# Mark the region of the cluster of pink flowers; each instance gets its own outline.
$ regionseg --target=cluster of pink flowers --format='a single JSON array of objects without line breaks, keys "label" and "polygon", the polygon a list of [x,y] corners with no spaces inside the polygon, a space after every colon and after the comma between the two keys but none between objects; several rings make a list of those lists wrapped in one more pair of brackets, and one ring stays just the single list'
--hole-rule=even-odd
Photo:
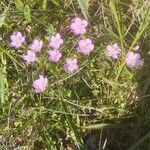
[{"label": "cluster of pink flowers", "polygon": [[25,60],[27,65],[34,63],[37,59],[37,57],[36,53],[41,51],[41,50],[43,46],[43,41],[40,40],[40,41],[36,39],[34,40],[33,41],[31,45],[29,45],[29,51],[28,49],[26,56],[24,53],[23,58]]},{"label": "cluster of pink flowers", "polygon": [[[63,40],[59,32],[54,35],[51,35],[49,39],[50,40],[48,46],[49,50],[48,53],[49,55],[48,60],[51,62],[55,63],[59,62],[62,57],[62,53],[60,49],[63,44]],[[30,65],[37,61],[37,53],[39,53],[43,47],[43,41],[41,40],[34,39],[32,43],[28,46],[28,50],[22,57],[27,65]],[[76,18],[73,19],[70,25],[70,28],[72,32],[76,35],[82,35],[86,33],[88,24],[87,20],[76,17]],[[90,54],[94,49],[94,45],[92,41],[93,40],[86,38],[88,39],[81,39],[78,43],[77,50],[78,52],[83,54],[84,55],[90,55]],[[64,69],[67,73],[71,74],[76,72],[79,68],[78,62],[77,58],[66,58],[66,62],[64,65]],[[42,75],[40,75],[38,79],[33,82],[33,86],[35,90],[36,93],[40,93],[44,91],[48,85],[48,79]],[[20,48],[25,41],[25,36],[23,36],[21,32],[17,32],[17,33],[13,35],[10,37],[11,41],[10,45],[15,48]]]},{"label": "cluster of pink flowers", "polygon": [[[142,63],[141,59],[141,55],[138,53],[132,52],[128,52],[128,53],[125,59],[125,62],[128,67],[132,69],[135,68],[139,67]],[[111,44],[106,47],[106,57],[110,59],[118,59],[119,56],[121,52],[121,50],[118,45],[117,43],[113,44],[113,45]]]},{"label": "cluster of pink flowers", "polygon": [[60,34],[58,32],[55,36],[51,36],[50,39],[49,48],[53,48],[53,50],[51,50],[47,53],[49,53],[49,59],[48,57],[49,61],[51,61],[56,63],[61,59],[62,55],[61,51],[59,49],[60,47],[63,43],[63,39],[62,39]]},{"label": "cluster of pink flowers", "polygon": [[[51,35],[49,39],[49,42],[48,46],[49,50],[48,53],[49,55],[48,59],[49,61],[54,63],[58,63],[62,57],[62,53],[60,49],[64,42],[60,33],[56,33],[55,35]],[[41,50],[43,47],[43,42],[42,40],[34,39],[30,45],[28,47],[26,54],[23,54],[22,57],[27,65],[30,65],[37,61],[37,53],[41,52]],[[72,20],[72,21],[70,25],[70,28],[72,32],[76,35],[82,35],[86,33],[88,24],[87,20],[85,20],[77,17]],[[90,54],[94,49],[94,45],[91,39],[87,38],[86,39],[84,35],[84,38],[80,40],[79,41],[76,48],[77,48],[77,52],[78,52],[86,56],[89,56]],[[141,58],[139,53],[129,52],[126,57],[125,62],[129,68],[135,68],[141,65]],[[44,75],[40,75],[39,78],[34,81],[33,82],[33,87],[36,93],[42,93],[47,88],[48,84],[48,78],[43,76]],[[117,43],[113,44],[111,44],[107,46],[106,51],[106,55],[108,59],[118,59],[121,52],[121,50],[119,47]],[[64,65],[64,69],[67,73],[71,74],[76,72],[79,68],[78,62],[77,58],[66,58],[66,61]],[[24,42],[25,44],[25,36],[23,36],[21,32],[17,32],[16,34],[10,36],[11,41],[10,45],[15,48],[17,49],[21,47]]]}]

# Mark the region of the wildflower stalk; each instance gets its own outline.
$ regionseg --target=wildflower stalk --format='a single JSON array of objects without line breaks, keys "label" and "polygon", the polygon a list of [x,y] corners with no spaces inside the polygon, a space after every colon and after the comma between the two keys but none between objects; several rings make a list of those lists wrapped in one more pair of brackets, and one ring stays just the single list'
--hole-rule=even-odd
[{"label": "wildflower stalk", "polygon": [[[146,14],[144,18],[143,19],[143,20],[140,25],[138,30],[132,43],[130,47],[129,48],[128,52],[132,50],[132,49],[142,36],[149,27],[150,23],[150,16],[149,18],[150,11],[150,7],[148,7],[144,9],[143,7],[143,11],[140,13],[145,13]],[[116,82],[119,78],[125,65],[125,62],[123,62],[120,67],[115,79]],[[119,29],[119,26],[118,27]]]}]

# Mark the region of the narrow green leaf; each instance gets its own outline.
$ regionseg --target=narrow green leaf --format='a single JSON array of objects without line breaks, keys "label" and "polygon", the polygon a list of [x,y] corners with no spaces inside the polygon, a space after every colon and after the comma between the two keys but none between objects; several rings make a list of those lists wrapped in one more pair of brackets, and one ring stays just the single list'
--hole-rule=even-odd
[{"label": "narrow green leaf", "polygon": [[5,12],[1,14],[0,17],[0,29],[4,23],[6,17],[6,13]]},{"label": "narrow green leaf", "polygon": [[150,132],[149,132],[141,138],[136,142],[130,146],[127,150],[136,150],[145,140],[150,139]]},{"label": "narrow green leaf", "polygon": [[58,6],[60,4],[60,0],[52,0],[52,4],[53,3]]},{"label": "narrow green leaf", "polygon": [[104,77],[102,77],[104,82],[105,82],[113,87],[117,87],[116,86],[120,87],[121,85],[116,81],[114,81],[110,79],[108,79]]},{"label": "narrow green leaf", "polygon": [[144,13],[145,14],[143,18],[143,21],[141,22],[137,32],[131,46],[130,46],[129,50],[131,50],[140,39],[150,26],[150,7],[146,7],[144,10],[144,7],[142,13]]},{"label": "narrow green leaf", "polygon": [[144,83],[143,90],[142,89],[142,94],[145,95],[147,93],[150,86],[150,78],[147,78]]},{"label": "narrow green leaf", "polygon": [[89,7],[89,0],[77,0],[77,1],[82,12],[85,18],[88,20],[89,15],[88,11]]},{"label": "narrow green leaf", "polygon": [[5,21],[7,12],[9,8],[9,7],[10,6],[6,7],[2,14],[0,16],[0,28],[1,28]]},{"label": "narrow green leaf", "polygon": [[2,51],[0,55],[1,60],[0,75],[0,97],[1,103],[4,103],[7,98],[6,95],[7,91],[6,93],[7,89],[7,79],[6,74],[7,76],[6,67],[6,59]]},{"label": "narrow green leaf", "polygon": [[111,0],[109,4],[110,9],[114,17],[115,22],[116,24],[116,28],[118,31],[120,39],[122,50],[123,48],[124,39],[123,30],[123,25],[122,20],[121,13],[119,5],[119,1],[117,0]]},{"label": "narrow green leaf", "polygon": [[24,7],[24,3],[20,0],[15,0],[15,4],[16,6],[19,10],[23,10]]},{"label": "narrow green leaf", "polygon": [[87,129],[105,129],[116,128],[120,125],[114,124],[100,123],[102,124],[96,124],[82,127],[82,128]]},{"label": "narrow green leaf", "polygon": [[31,22],[30,9],[29,5],[25,5],[24,10],[24,17],[27,21],[28,23]]},{"label": "narrow green leaf", "polygon": [[43,0],[42,6],[43,10],[46,10],[47,4],[47,0]]}]

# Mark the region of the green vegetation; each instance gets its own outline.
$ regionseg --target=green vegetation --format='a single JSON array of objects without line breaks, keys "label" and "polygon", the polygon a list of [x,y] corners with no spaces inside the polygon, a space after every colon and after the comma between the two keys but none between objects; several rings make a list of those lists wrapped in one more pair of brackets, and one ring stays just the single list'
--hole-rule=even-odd
[{"label": "green vegetation", "polygon": [[[18,148],[17,150],[43,150],[47,148],[49,150],[77,150],[150,150],[150,44],[150,4],[149,0],[14,0],[10,1],[6,0],[1,0],[0,3],[0,101],[0,149],[7,150]],[[49,36],[58,32],[61,33],[64,40],[64,45],[62,49],[65,58],[68,56],[77,56],[81,68],[75,73],[69,76],[63,68],[64,61],[58,64],[48,63],[47,58]],[[26,48],[17,50],[10,47],[10,37],[13,33],[20,31],[26,36],[27,44],[30,44],[33,39],[38,38],[44,40],[44,47],[40,55],[40,60],[35,64],[28,67],[20,56],[27,50]],[[86,36],[92,39],[95,46],[94,52],[88,57],[73,52],[76,51],[76,44],[79,39],[72,35],[69,28],[71,21],[75,16],[79,16],[88,20],[89,24]],[[129,69],[124,62],[126,54],[130,51],[135,50],[138,44],[143,63],[141,67],[137,69]],[[47,76],[49,80],[49,86],[45,92],[40,94],[35,94],[31,83],[42,73]],[[105,55],[106,46],[112,43],[118,43],[122,51],[121,57],[116,61],[108,60]]]}]

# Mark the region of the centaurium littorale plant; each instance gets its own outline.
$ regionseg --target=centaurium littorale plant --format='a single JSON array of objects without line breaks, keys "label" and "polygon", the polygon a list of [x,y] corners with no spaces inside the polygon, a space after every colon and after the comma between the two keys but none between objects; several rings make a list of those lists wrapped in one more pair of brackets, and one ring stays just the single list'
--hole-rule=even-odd
[{"label": "centaurium littorale plant", "polygon": [[17,33],[10,36],[11,41],[10,46],[11,46],[17,49],[20,48],[25,41],[25,36],[23,36],[21,32],[17,32]]},{"label": "centaurium littorale plant", "polygon": [[36,52],[40,52],[43,46],[43,42],[44,41],[40,40],[35,39],[35,41],[34,39],[32,43],[29,47],[29,49],[36,53]]},{"label": "centaurium littorale plant", "polygon": [[70,23],[70,28],[75,35],[82,35],[86,33],[86,28],[88,25],[88,24],[87,20],[78,18],[79,17],[77,17],[73,19],[71,25]]},{"label": "centaurium littorale plant", "polygon": [[50,50],[48,53],[49,55],[49,59],[48,57],[49,61],[51,61],[57,63],[60,59],[62,56],[62,54],[59,50],[55,49],[54,50]]},{"label": "centaurium littorale plant", "polygon": [[41,93],[45,91],[48,85],[48,78],[43,76],[44,75],[39,75],[39,78],[34,81],[33,82],[33,87],[36,93]]},{"label": "centaurium littorale plant", "polygon": [[50,47],[54,49],[59,49],[62,44],[63,44],[63,39],[61,37],[60,33],[58,33],[55,35],[50,36],[49,49]]},{"label": "centaurium littorale plant", "polygon": [[24,59],[27,65],[33,64],[37,59],[36,55],[33,51],[29,50],[28,49],[27,54],[23,54],[22,58]]},{"label": "centaurium littorale plant", "polygon": [[141,55],[138,53],[132,52],[128,52],[128,53],[125,59],[125,62],[128,67],[132,69],[134,68],[138,68],[142,63],[141,59]]},{"label": "centaurium littorale plant", "polygon": [[[63,44],[63,40],[60,33],[56,33],[55,35],[50,36],[49,40],[50,38],[49,44],[48,46],[50,50],[48,52],[49,56],[48,59],[49,61],[57,63],[62,57],[62,53],[59,49],[62,45]],[[34,39],[30,45],[28,46],[28,50],[24,55],[23,53],[22,57],[27,65],[31,65],[37,61],[37,54],[40,58],[41,53],[40,55],[36,53],[40,52],[43,47],[43,42],[42,40]],[[88,26],[88,22],[85,19],[75,18],[72,22],[70,26],[71,31],[75,33],[74,34],[78,35],[82,35],[86,33],[87,31],[86,27]],[[94,46],[91,40],[90,39],[86,39],[84,40],[80,40],[78,44],[78,52],[79,52],[85,55],[89,55],[94,49]],[[44,92],[48,85],[48,78],[43,76],[44,75],[40,75],[39,78],[33,81],[33,86],[35,93],[40,93]],[[67,58],[64,66],[64,70],[68,73],[71,74],[76,72],[79,68],[78,62],[76,58]],[[11,41],[10,45],[13,47],[18,48],[20,48],[25,41],[25,36],[23,36],[21,32],[18,32],[10,37]]]},{"label": "centaurium littorale plant", "polygon": [[69,58],[66,59],[66,64],[64,66],[65,71],[70,74],[71,74],[77,71],[79,67],[77,61],[77,59]]},{"label": "centaurium littorale plant", "polygon": [[92,39],[83,39],[85,40],[80,40],[78,44],[77,51],[85,55],[90,55],[90,54],[94,49],[94,45],[91,40]]},{"label": "centaurium littorale plant", "polygon": [[119,55],[121,51],[121,50],[116,42],[115,44],[111,44],[106,47],[106,52],[105,53],[107,58],[112,59],[118,59]]}]

